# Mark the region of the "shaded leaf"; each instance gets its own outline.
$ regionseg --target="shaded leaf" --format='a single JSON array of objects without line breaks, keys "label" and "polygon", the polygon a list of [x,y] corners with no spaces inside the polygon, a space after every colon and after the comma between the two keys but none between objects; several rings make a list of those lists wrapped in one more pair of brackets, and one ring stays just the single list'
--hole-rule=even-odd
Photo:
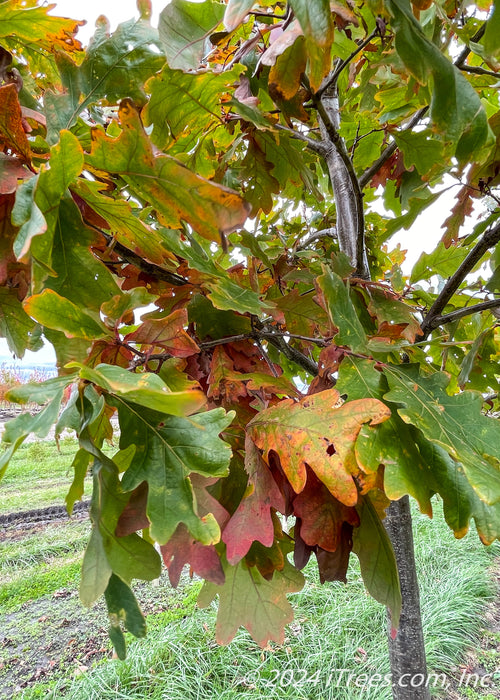
[{"label": "shaded leaf", "polygon": [[245,468],[249,476],[248,486],[243,499],[223,531],[222,539],[227,548],[226,553],[227,559],[230,565],[238,563],[248,552],[253,542],[257,541],[266,547],[271,547],[274,540],[274,526],[271,515],[272,509],[285,513],[285,503],[283,497],[266,464],[252,441],[247,436],[245,444]]},{"label": "shaded leaf", "polygon": [[329,0],[318,0],[314,2],[307,0],[290,0],[290,4],[298,20],[306,38],[306,44],[309,60],[307,72],[312,89],[318,89],[323,78],[327,73],[330,67],[330,52],[333,39],[333,23]]},{"label": "shaded leaf", "polygon": [[16,191],[19,179],[28,179],[32,177],[33,173],[29,171],[17,157],[9,156],[4,153],[0,153],[0,195],[10,194]]},{"label": "shaded leaf", "polygon": [[163,319],[148,319],[142,323],[136,331],[127,335],[124,340],[126,343],[132,342],[151,346],[153,352],[155,348],[160,348],[174,357],[187,357],[200,351],[195,341],[188,335],[184,329],[187,325],[187,309],[179,309]]},{"label": "shaded leaf", "polygon": [[392,25],[396,33],[396,48],[406,67],[419,82],[425,85],[432,76],[433,88],[431,106],[431,117],[436,126],[444,135],[447,140],[456,142],[455,154],[458,160],[463,163],[474,156],[475,152],[486,143],[490,136],[486,114],[476,91],[459,70],[443,55],[435,44],[426,37],[422,28],[413,15],[410,3],[406,0],[386,0],[385,3],[393,17]]},{"label": "shaded leaf", "polygon": [[0,287],[0,336],[6,339],[10,351],[20,358],[24,356],[25,351],[29,346],[30,334],[35,330],[35,324],[25,311],[21,303],[18,299],[17,290],[7,287]]},{"label": "shaded leaf", "polygon": [[170,583],[175,589],[178,585],[183,567],[188,563],[192,572],[204,579],[218,585],[222,585],[225,579],[221,561],[214,545],[204,545],[194,539],[190,534],[186,526],[180,523],[174,534],[167,543],[159,547],[165,564],[168,570]]},{"label": "shaded leaf", "polygon": [[217,436],[232,422],[233,415],[225,413],[222,408],[192,416],[188,419],[161,414],[148,409],[137,410],[122,399],[116,399],[121,429],[120,448],[125,449],[132,444],[137,447],[129,467],[122,478],[123,489],[133,490],[143,481],[148,481],[147,515],[151,525],[151,533],[157,542],[164,545],[172,537],[179,523],[184,523],[194,539],[206,544],[218,542],[220,535],[219,526],[212,513],[205,516],[199,516],[189,474],[193,472],[208,476],[221,476],[226,474],[231,454],[230,447]]},{"label": "shaded leaf", "polygon": [[[103,186],[101,182],[84,181],[80,179],[71,186],[71,191],[83,200],[101,219],[100,223],[103,229],[109,231],[117,241],[135,253],[157,264],[162,264],[171,257],[164,247],[161,232],[147,225],[135,215],[129,203],[121,199],[114,199],[101,193]],[[84,219],[87,212],[83,211]]]},{"label": "shaded leaf", "polygon": [[[13,83],[0,86],[0,145],[4,151],[8,149],[19,156],[28,163],[31,159],[31,150],[23,124],[23,118],[19,102],[17,89]],[[1,25],[1,10],[2,8],[0,4],[0,27]]]},{"label": "shaded leaf", "polygon": [[331,270],[325,268],[323,273],[316,281],[317,287],[322,292],[327,311],[333,323],[339,329],[335,339],[336,344],[346,346],[357,352],[366,352],[367,342],[366,334],[350,298],[348,289],[340,277]]},{"label": "shaded leaf", "polygon": [[270,580],[265,580],[256,568],[248,568],[243,559],[235,566],[224,565],[225,582],[222,587],[211,583],[205,583],[198,597],[198,606],[207,607],[216,595],[219,594],[219,605],[216,630],[217,640],[220,644],[228,644],[234,637],[239,626],[244,626],[261,647],[265,647],[270,640],[282,644],[284,640],[284,626],[293,620],[293,611],[285,595],[301,590],[304,583],[303,575],[286,562],[282,571],[276,570]]},{"label": "shaded leaf", "polygon": [[402,603],[398,572],[395,557],[391,543],[383,525],[369,497],[364,495],[360,500],[357,509],[360,519],[360,524],[353,532],[353,550],[359,558],[362,578],[369,593],[380,603],[387,606],[390,610],[392,627],[397,628],[400,616]]},{"label": "shaded leaf", "polygon": [[225,6],[221,3],[210,0],[194,3],[187,0],[174,0],[163,9],[160,14],[159,25],[159,36],[170,67],[185,70],[197,69],[203,58],[211,48],[208,38],[221,22],[224,15]]},{"label": "shaded leaf", "polygon": [[293,503],[294,514],[300,519],[300,537],[310,547],[317,546],[328,552],[335,552],[341,543],[342,530],[344,522],[354,527],[359,525],[359,518],[354,507],[347,507],[332,496],[328,490],[311,471],[309,471],[305,488],[294,498]]}]

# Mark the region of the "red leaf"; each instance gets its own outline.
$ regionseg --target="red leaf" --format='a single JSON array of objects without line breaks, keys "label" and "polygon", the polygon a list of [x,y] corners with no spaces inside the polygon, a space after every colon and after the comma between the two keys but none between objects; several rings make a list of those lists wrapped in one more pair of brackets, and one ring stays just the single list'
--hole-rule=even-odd
[{"label": "red leaf", "polygon": [[214,545],[203,545],[192,538],[185,525],[180,523],[173,536],[166,544],[161,546],[160,550],[165,564],[167,568],[171,585],[176,588],[179,582],[184,565],[189,564],[193,572],[202,578],[221,586],[224,582],[225,578],[220,560]]},{"label": "red leaf", "polygon": [[308,473],[306,487],[293,501],[294,514],[301,519],[300,532],[301,537],[307,545],[312,546],[317,545],[323,549],[332,552],[336,551],[340,542],[343,523],[346,522],[353,526],[359,525],[359,517],[354,507],[345,506],[332,496],[326,487],[319,480],[309,468]]},{"label": "red leaf", "polygon": [[231,518],[223,533],[222,538],[227,547],[227,560],[233,566],[246,555],[254,541],[258,541],[266,547],[271,547],[274,541],[274,527],[271,508],[281,512],[285,512],[285,501],[280,491],[260,453],[251,439],[247,437],[245,443],[246,460],[245,467],[249,474],[249,483],[246,495]]},{"label": "red leaf", "polygon": [[175,311],[165,318],[159,319],[147,319],[135,332],[128,334],[125,338],[125,342],[134,342],[143,345],[150,345],[152,351],[156,348],[160,348],[167,352],[174,357],[186,357],[198,353],[199,349],[196,343],[186,332],[183,328],[188,325],[187,310],[186,308]]},{"label": "red leaf", "polygon": [[121,514],[115,530],[116,537],[122,537],[146,528],[150,525],[149,521],[146,515],[146,511],[148,490],[148,485],[145,480],[135,489],[131,493],[130,499]]}]

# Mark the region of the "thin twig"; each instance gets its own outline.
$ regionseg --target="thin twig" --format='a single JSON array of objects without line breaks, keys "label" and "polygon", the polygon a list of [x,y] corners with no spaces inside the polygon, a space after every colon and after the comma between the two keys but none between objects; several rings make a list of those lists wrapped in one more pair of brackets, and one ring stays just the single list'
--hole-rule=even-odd
[{"label": "thin twig", "polygon": [[324,81],[316,93],[316,97],[320,98],[327,89],[335,85],[341,73],[350,63],[373,39],[380,34],[378,26],[348,57],[341,62],[338,66]]},{"label": "thin twig", "polygon": [[[397,150],[397,145],[396,141],[394,141],[386,147],[379,157],[369,168],[359,175],[359,185],[362,190],[371,180],[378,171],[393,154]],[[418,124],[428,111],[429,107],[427,106],[420,109],[410,120],[407,125],[402,131],[409,131],[415,127]]]},{"label": "thin twig", "polygon": [[430,331],[437,327],[460,319],[466,316],[482,311],[500,307],[500,299],[492,299],[467,307],[459,309],[444,315],[434,317],[429,323]]},{"label": "thin twig", "polygon": [[271,361],[267,353],[264,349],[259,339],[256,339],[255,342],[268,366],[273,376],[276,378],[279,376],[275,366],[274,365]]},{"label": "thin twig", "polygon": [[[133,265],[143,272],[159,281],[167,282],[173,286],[182,286],[190,283],[188,279],[181,276],[173,272],[167,270],[155,264],[149,262],[120,243],[118,243],[114,237],[93,226],[91,227],[96,230],[102,235],[108,243],[113,244],[113,251],[118,254],[123,261]],[[89,226],[89,222],[85,221],[85,225]],[[105,265],[107,261],[100,259]]]},{"label": "thin twig", "polygon": [[305,238],[303,242],[295,248],[295,252],[303,250],[314,241],[324,238],[328,238],[333,239],[337,238],[337,232],[336,227],[331,227],[314,232]]},{"label": "thin twig", "polygon": [[500,80],[500,74],[486,69],[479,66],[474,66],[462,65],[457,67],[463,71],[473,74],[489,76],[495,78],[496,80]]},{"label": "thin twig", "polygon": [[436,318],[440,316],[443,310],[467,275],[481,259],[488,249],[497,244],[500,240],[500,223],[497,223],[494,227],[484,233],[480,240],[469,253],[462,263],[455,272],[448,280],[424,319],[421,327],[424,334],[424,339],[427,337],[435,326],[433,325]]}]

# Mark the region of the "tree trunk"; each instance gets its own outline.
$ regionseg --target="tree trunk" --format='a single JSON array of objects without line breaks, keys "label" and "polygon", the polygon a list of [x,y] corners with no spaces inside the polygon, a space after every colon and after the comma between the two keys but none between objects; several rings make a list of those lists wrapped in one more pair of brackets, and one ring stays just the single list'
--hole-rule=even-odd
[{"label": "tree trunk", "polygon": [[[402,595],[402,613],[396,638],[392,639],[390,622],[388,633],[389,654],[393,686],[393,697],[397,700],[430,700],[427,678],[426,658],[421,617],[418,581],[416,572],[412,526],[409,498],[406,496],[390,504],[384,523],[396,556]],[[340,250],[347,254],[358,276],[369,279],[369,271],[364,242],[364,219],[362,197],[352,163],[338,134],[340,118],[336,87],[332,85],[325,91],[317,103],[320,129],[324,143],[329,145],[325,157],[329,172],[336,204],[337,216],[337,230]]]},{"label": "tree trunk", "polygon": [[388,626],[389,653],[393,687],[393,696],[395,700],[430,700],[430,693],[427,684],[427,668],[421,615],[419,590],[414,553],[414,547],[409,497],[405,496],[399,500],[391,503],[384,524],[391,540],[395,554],[398,568],[403,602],[399,628],[396,637],[392,639],[390,620]]}]

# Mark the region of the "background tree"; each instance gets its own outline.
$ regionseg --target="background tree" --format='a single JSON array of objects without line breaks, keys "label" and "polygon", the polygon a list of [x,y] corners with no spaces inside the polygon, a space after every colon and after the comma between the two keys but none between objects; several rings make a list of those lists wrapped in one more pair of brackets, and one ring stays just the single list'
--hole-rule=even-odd
[{"label": "background tree", "polygon": [[[10,391],[11,400],[44,406],[36,416],[23,415],[7,424],[0,462],[0,477],[27,434],[46,435],[51,425],[76,429],[79,439],[67,501],[68,513],[83,495],[85,474],[92,463],[91,536],[83,562],[80,596],[88,606],[104,593],[110,614],[110,635],[120,657],[126,653],[122,627],[141,637],[146,625],[130,587],[131,580],[157,578],[161,566],[156,541],[174,586],[185,563],[206,581],[198,600],[202,606],[219,596],[217,639],[226,644],[243,624],[259,644],[283,640],[284,625],[293,618],[286,595],[303,587],[302,569],[314,553],[322,581],[345,580],[351,551],[358,557],[368,591],[390,610],[390,646],[393,674],[425,672],[408,496],[428,515],[440,504],[456,537],[465,535],[472,517],[483,544],[497,539],[500,525],[500,428],[491,414],[498,408],[499,209],[498,204],[500,117],[497,83],[500,11],[487,0],[476,3],[330,0],[194,2],[175,0],[162,11],[158,32],[151,27],[148,0],[138,0],[140,19],[121,24],[112,36],[103,17],[85,51],[74,37],[79,22],[49,16],[36,0],[0,2],[0,203],[1,207],[0,328],[15,356],[49,341],[57,354],[59,377]],[[456,188],[456,203],[441,223],[444,233],[434,252],[421,254],[408,279],[401,270],[405,252],[387,242],[396,231],[407,228],[450,187]],[[120,424],[120,447],[112,459],[102,452],[103,442],[112,437],[111,415]],[[396,686],[395,697],[428,697],[428,690]],[[471,233],[461,233],[475,206],[482,213]]]}]

